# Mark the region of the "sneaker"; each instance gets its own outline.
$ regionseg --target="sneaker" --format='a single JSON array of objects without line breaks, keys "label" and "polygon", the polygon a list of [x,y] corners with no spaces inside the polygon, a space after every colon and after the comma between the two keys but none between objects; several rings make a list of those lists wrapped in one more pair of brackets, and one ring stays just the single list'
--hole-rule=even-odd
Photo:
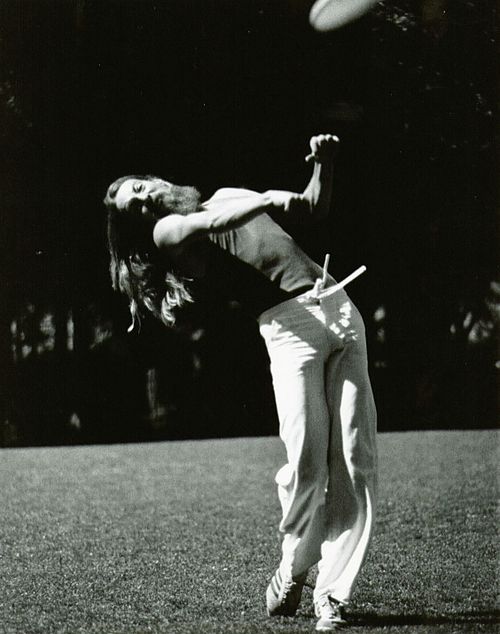
[{"label": "sneaker", "polygon": [[315,605],[315,611],[316,615],[319,619],[316,626],[316,631],[333,631],[341,628],[347,624],[344,614],[344,608],[341,603],[329,595],[324,596],[319,598]]},{"label": "sneaker", "polygon": [[303,588],[307,576],[307,572],[303,574],[292,577],[288,577],[283,580],[279,568],[275,573],[267,589],[266,596],[267,610],[268,616],[293,616],[295,613],[300,602]]}]

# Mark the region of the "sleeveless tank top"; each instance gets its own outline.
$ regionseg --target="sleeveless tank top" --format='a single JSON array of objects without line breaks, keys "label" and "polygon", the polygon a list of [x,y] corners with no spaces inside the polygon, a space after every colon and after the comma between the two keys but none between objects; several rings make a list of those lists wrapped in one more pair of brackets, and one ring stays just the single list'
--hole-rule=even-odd
[{"label": "sleeveless tank top", "polygon": [[243,309],[256,317],[266,310],[311,288],[317,278],[321,276],[321,269],[269,215],[262,214],[241,226],[228,232],[210,235],[206,251],[207,265],[205,275],[192,283],[193,293],[196,299],[197,287],[203,287],[202,296],[209,292],[221,299],[237,301]]}]

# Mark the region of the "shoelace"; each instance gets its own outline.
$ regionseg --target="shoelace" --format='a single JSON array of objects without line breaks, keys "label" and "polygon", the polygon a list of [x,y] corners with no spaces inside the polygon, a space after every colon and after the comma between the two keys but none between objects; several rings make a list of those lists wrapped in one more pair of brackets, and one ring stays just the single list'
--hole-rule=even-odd
[{"label": "shoelace", "polygon": [[318,606],[321,613],[322,618],[333,620],[343,619],[342,606],[339,602],[327,596],[318,601]]},{"label": "shoelace", "polygon": [[314,589],[315,586],[310,583],[306,581],[298,581],[291,578],[287,578],[283,585],[283,597],[281,603],[283,603],[286,601],[288,593],[298,586],[306,586],[312,589]]},{"label": "shoelace", "polygon": [[299,582],[293,580],[293,578],[289,578],[284,582],[283,587],[283,599],[284,601],[286,597],[289,592],[294,589],[295,586],[299,585]]}]

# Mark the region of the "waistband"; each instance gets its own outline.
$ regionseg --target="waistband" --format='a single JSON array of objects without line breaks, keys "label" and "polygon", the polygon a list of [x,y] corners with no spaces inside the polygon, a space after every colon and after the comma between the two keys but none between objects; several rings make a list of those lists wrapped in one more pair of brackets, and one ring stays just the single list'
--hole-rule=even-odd
[{"label": "waistband", "polygon": [[290,308],[294,305],[300,304],[319,305],[321,301],[333,295],[342,289],[357,277],[366,271],[366,266],[362,265],[342,281],[324,289],[324,284],[322,279],[318,278],[313,288],[305,291],[300,294],[270,308],[259,315],[258,320],[260,322],[270,318],[274,314]]}]

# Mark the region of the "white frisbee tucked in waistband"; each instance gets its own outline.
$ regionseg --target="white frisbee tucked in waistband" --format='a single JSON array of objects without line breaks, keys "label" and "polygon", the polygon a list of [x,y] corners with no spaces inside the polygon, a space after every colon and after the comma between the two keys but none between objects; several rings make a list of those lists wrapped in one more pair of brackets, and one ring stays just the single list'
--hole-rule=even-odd
[{"label": "white frisbee tucked in waistband", "polygon": [[379,1],[377,0],[316,0],[310,11],[309,17],[309,21],[312,27],[318,31],[327,31],[336,29],[360,17]]}]

